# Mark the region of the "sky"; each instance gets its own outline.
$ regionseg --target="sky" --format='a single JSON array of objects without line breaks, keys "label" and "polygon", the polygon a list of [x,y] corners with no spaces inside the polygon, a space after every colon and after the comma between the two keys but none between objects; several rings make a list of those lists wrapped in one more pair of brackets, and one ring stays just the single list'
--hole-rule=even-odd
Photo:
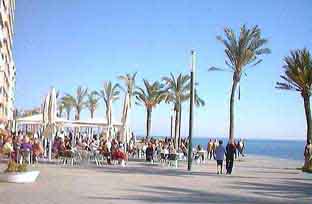
[{"label": "sky", "polygon": [[[312,51],[312,12],[312,0],[268,0],[256,1],[244,0],[236,1],[222,0],[216,1],[196,0],[157,0],[153,1],[139,0],[124,1],[108,0],[94,0],[90,1],[80,0],[16,0],[14,48],[13,52],[17,71],[16,100],[15,104],[17,108],[30,108],[39,106],[52,85],[63,93],[74,93],[79,84],[93,90],[102,89],[104,81],[110,80],[115,83],[119,82],[116,76],[137,72],[137,85],[141,87],[143,78],[154,81],[170,74],[189,73],[190,50],[195,49],[197,56],[196,80],[199,84],[198,92],[206,102],[205,107],[195,108],[195,137],[227,137],[229,122],[229,97],[232,79],[231,73],[223,72],[207,72],[210,66],[225,67],[224,46],[216,40],[216,35],[223,35],[224,27],[230,27],[237,31],[244,23],[249,27],[257,25],[261,28],[263,37],[269,40],[268,46],[273,53],[262,57],[264,62],[247,70],[247,76],[241,79],[241,99],[235,103],[235,137],[266,139],[305,139],[306,126],[302,99],[299,93],[276,90],[275,85],[283,71],[283,58],[289,54],[290,50],[306,47]],[[152,135],[165,136],[170,134],[170,112],[172,105],[160,104],[152,113]],[[137,135],[145,135],[145,110],[143,106],[135,106],[131,114],[132,128]],[[189,104],[185,103],[183,107],[182,135],[187,137]],[[113,116],[115,122],[120,120],[123,100],[118,100],[113,107]],[[96,113],[97,118],[105,118],[105,109],[102,101]],[[82,118],[89,119],[89,110],[83,110]]]}]

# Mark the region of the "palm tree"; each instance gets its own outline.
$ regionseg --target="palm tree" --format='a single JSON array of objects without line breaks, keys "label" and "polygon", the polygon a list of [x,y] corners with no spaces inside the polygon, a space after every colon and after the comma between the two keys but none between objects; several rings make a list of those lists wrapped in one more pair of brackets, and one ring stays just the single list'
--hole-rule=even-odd
[{"label": "palm tree", "polygon": [[[129,127],[129,119],[131,111],[132,103],[132,99],[134,95],[135,87],[135,79],[137,72],[133,73],[135,74],[129,74],[123,75],[118,77],[119,80],[123,81],[125,88],[120,88],[125,92],[124,101],[124,105],[123,109],[122,118],[121,120],[123,124],[123,127],[121,131],[121,137],[125,139],[126,143],[128,140],[126,132],[128,127]],[[127,102],[128,100],[128,104]]]},{"label": "palm tree", "polygon": [[310,98],[312,90],[312,57],[307,49],[300,50],[296,50],[291,52],[290,56],[284,57],[284,63],[285,75],[280,75],[284,82],[277,82],[276,88],[285,90],[289,90],[296,91],[300,92],[302,97],[303,97],[305,113],[307,126],[306,138],[307,144],[306,149],[304,169],[312,169],[312,146],[311,148],[312,140],[312,124],[311,117]]},{"label": "palm tree", "polygon": [[[246,74],[245,72],[249,65],[251,66],[255,66],[263,61],[259,57],[264,54],[269,54],[271,49],[262,47],[267,43],[267,39],[262,38],[261,34],[261,30],[257,25],[249,29],[244,24],[240,30],[239,36],[237,38],[234,31],[230,28],[224,28],[225,35],[225,39],[220,36],[217,36],[217,39],[223,43],[225,47],[226,58],[225,62],[229,69],[229,70],[233,72],[233,79],[231,91],[230,102],[230,118],[229,137],[229,141],[232,142],[234,141],[234,103],[236,90],[241,78],[242,74]],[[240,99],[240,90],[238,96]]]},{"label": "palm tree", "polygon": [[64,108],[64,103],[62,101],[58,101],[57,108],[58,109],[57,113],[58,117],[62,117],[63,113],[65,106]]},{"label": "palm tree", "polygon": [[25,116],[31,116],[39,114],[41,112],[41,108],[35,107],[33,108],[32,108],[28,110],[24,110],[23,118]]},{"label": "palm tree", "polygon": [[137,89],[134,94],[136,95],[137,100],[137,104],[141,104],[145,106],[146,110],[146,138],[148,139],[150,135],[151,127],[151,116],[153,108],[155,108],[158,104],[164,100],[166,96],[163,90],[162,91],[163,85],[156,81],[153,83],[149,83],[147,80],[143,79],[145,91],[143,88],[137,87]]},{"label": "palm tree", "polygon": [[[171,73],[170,72],[170,77],[163,77],[162,79],[164,82],[166,86],[165,91],[166,89],[165,95],[166,93],[166,102],[172,103],[174,104],[175,118],[175,139],[174,137],[175,144],[175,148],[179,148],[178,142],[180,141],[181,133],[181,125],[182,107],[182,103],[186,101],[190,98],[190,76],[181,74],[181,73],[176,77]],[[206,103],[197,95],[197,91],[195,91],[195,102],[197,106],[202,106]]]},{"label": "palm tree", "polygon": [[88,94],[87,102],[87,106],[90,112],[91,119],[95,118],[94,117],[94,113],[97,107],[99,100],[98,94],[99,95],[97,91],[92,91],[92,92]]},{"label": "palm tree", "polygon": [[109,126],[112,124],[112,103],[117,100],[119,99],[119,93],[120,95],[119,87],[120,87],[118,83],[114,84],[110,81],[104,83],[104,88],[100,92],[101,97],[103,98],[106,109],[106,114],[107,122]]},{"label": "palm tree", "polygon": [[65,96],[61,98],[61,105],[62,103],[66,112],[67,120],[70,120],[70,114],[73,108],[73,105],[71,97]]},{"label": "palm tree", "polygon": [[123,81],[123,82],[125,86],[127,88],[122,90],[125,91],[130,97],[130,102],[129,100],[130,106],[130,108],[132,104],[131,102],[131,100],[132,102],[131,97],[134,96],[135,88],[135,78],[137,73],[136,71],[133,75],[129,74],[129,73],[125,75],[119,76],[118,79],[122,81]]},{"label": "palm tree", "polygon": [[87,96],[88,90],[87,88],[82,88],[84,87],[79,86],[76,91],[76,95],[74,96],[73,96],[69,94],[64,95],[69,98],[68,99],[72,104],[76,111],[75,120],[79,120],[80,118],[80,114],[83,108],[85,108],[86,105],[85,98]]}]

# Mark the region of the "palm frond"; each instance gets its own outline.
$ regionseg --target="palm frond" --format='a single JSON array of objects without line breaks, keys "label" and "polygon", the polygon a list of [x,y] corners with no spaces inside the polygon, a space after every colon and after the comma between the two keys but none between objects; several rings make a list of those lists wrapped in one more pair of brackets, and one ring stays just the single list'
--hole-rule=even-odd
[{"label": "palm frond", "polygon": [[304,48],[305,49],[291,51],[289,56],[284,57],[284,64],[283,68],[285,69],[285,75],[281,75],[281,78],[285,81],[283,82],[277,82],[276,88],[281,89],[288,90],[292,90],[301,92],[302,95],[309,95],[311,94],[312,84],[312,59],[308,50]]},{"label": "palm frond", "polygon": [[247,26],[243,25],[240,30],[239,37],[237,37],[234,31],[230,28],[225,28],[224,32],[225,38],[217,35],[217,39],[224,44],[226,57],[227,57],[226,64],[230,69],[233,69],[237,76],[241,76],[241,74],[247,66],[247,65],[252,64],[253,67],[258,64],[263,60],[258,57],[264,54],[268,54],[272,51],[268,48],[263,47],[267,44],[268,40],[261,37],[261,31],[259,27],[255,26],[251,28],[247,28]]}]

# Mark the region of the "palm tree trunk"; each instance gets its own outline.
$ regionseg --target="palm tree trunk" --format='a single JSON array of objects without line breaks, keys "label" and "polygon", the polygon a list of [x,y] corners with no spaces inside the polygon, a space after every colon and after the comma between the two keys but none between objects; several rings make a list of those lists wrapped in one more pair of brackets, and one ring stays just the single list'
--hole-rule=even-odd
[{"label": "palm tree trunk", "polygon": [[70,118],[70,110],[67,110],[67,120],[71,119]]},{"label": "palm tree trunk", "polygon": [[310,103],[310,96],[306,95],[307,96],[303,96],[304,100],[304,105],[306,118],[307,126],[307,144],[311,144],[312,142],[312,128],[311,130],[312,126],[311,114]]},{"label": "palm tree trunk", "polygon": [[147,108],[147,114],[146,121],[147,119],[146,124],[146,139],[149,139],[150,135],[151,125],[151,116],[152,110],[151,108]]},{"label": "palm tree trunk", "polygon": [[176,114],[175,115],[175,130],[174,145],[174,146],[176,150],[178,146],[178,142],[179,128],[179,109],[177,106],[175,109]]},{"label": "palm tree trunk", "polygon": [[76,120],[80,120],[80,111],[81,113],[80,109],[77,109],[77,111]]},{"label": "palm tree trunk", "polygon": [[311,117],[310,100],[310,96],[307,94],[303,94],[304,104],[306,118],[307,126],[307,143],[305,149],[304,155],[305,157],[304,170],[312,170],[312,160],[310,160],[312,151],[311,149],[312,137],[312,130]]},{"label": "palm tree trunk", "polygon": [[177,151],[180,147],[181,135],[181,126],[182,120],[181,122],[182,110],[182,106],[180,103],[179,110],[179,129],[178,134],[179,132],[178,141],[178,148]]},{"label": "palm tree trunk", "polygon": [[92,120],[94,116],[94,111],[92,110],[90,111],[91,117]]},{"label": "palm tree trunk", "polygon": [[174,120],[174,116],[175,115],[171,114],[170,119],[171,123],[170,130],[170,138],[173,139],[175,133],[174,132],[174,123],[175,125]]},{"label": "palm tree trunk", "polygon": [[231,91],[230,102],[230,119],[229,136],[229,142],[234,142],[234,107],[235,97],[235,93],[238,83],[238,79],[237,81],[234,77]]}]

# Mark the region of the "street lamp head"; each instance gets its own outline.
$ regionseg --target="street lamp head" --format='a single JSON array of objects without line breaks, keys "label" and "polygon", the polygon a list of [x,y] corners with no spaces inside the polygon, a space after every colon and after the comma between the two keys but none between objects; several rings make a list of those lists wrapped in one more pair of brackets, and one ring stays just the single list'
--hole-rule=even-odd
[{"label": "street lamp head", "polygon": [[191,52],[191,65],[190,69],[191,67],[191,72],[195,72],[196,60],[196,53],[194,49],[192,49]]}]

